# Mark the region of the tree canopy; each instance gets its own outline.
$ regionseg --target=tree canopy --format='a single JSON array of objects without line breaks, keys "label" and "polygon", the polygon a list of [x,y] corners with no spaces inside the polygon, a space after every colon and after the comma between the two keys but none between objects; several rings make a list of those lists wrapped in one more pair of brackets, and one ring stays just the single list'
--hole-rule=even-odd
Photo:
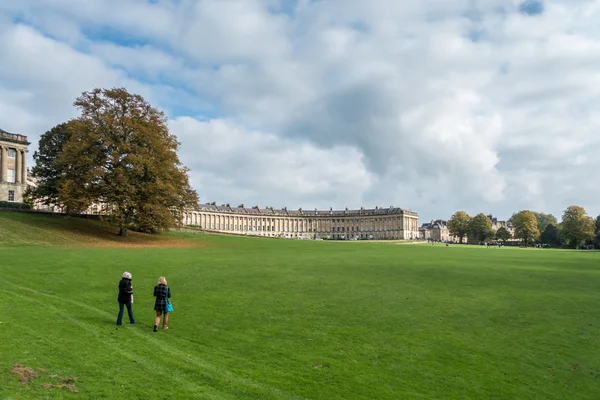
[{"label": "tree canopy", "polygon": [[546,214],[542,212],[533,212],[536,217],[539,232],[543,232],[546,228],[548,225],[552,224],[558,226],[558,222],[555,216],[551,214]]},{"label": "tree canopy", "polygon": [[464,237],[468,234],[469,228],[469,223],[472,218],[464,211],[458,211],[454,213],[447,223],[447,225],[450,235],[454,236],[459,238],[459,242],[462,243]]},{"label": "tree canopy", "polygon": [[66,166],[61,165],[58,160],[63,150],[65,144],[69,141],[70,137],[69,127],[72,123],[68,122],[59,124],[43,134],[40,138],[39,143],[39,150],[34,152],[33,156],[35,164],[32,170],[32,175],[38,179],[38,184],[35,190],[31,192],[31,197],[47,205],[59,203],[59,185],[66,172]]},{"label": "tree canopy", "polygon": [[540,233],[538,227],[538,223],[537,219],[535,215],[532,211],[527,210],[523,210],[515,214],[512,219],[512,222],[514,230],[514,237],[522,240],[524,243],[526,245],[535,240],[539,237]]},{"label": "tree canopy", "polygon": [[503,227],[498,228],[498,229],[495,234],[496,239],[500,240],[505,243],[508,240],[512,237],[512,235],[510,231],[506,228],[502,226]]},{"label": "tree canopy", "polygon": [[[46,134],[47,146],[41,147],[37,158],[42,161],[38,170],[41,188],[56,196],[55,201],[71,212],[82,212],[94,203],[100,204],[106,220],[118,227],[121,235],[125,236],[129,228],[147,232],[158,232],[181,224],[184,208],[196,206],[198,200],[196,192],[190,187],[187,168],[182,165],[177,154],[180,145],[175,136],[168,131],[165,114],[152,107],[138,94],[129,94],[125,88],[95,89],[78,97],[74,104],[80,111],[79,117],[66,124],[61,124]],[[40,190],[37,196],[41,196],[45,193]]]},{"label": "tree canopy", "polygon": [[474,217],[470,220],[469,225],[468,233],[469,237],[475,238],[479,241],[484,241],[494,236],[493,235],[492,224],[489,218],[483,213],[479,213]]},{"label": "tree canopy", "polygon": [[541,234],[540,239],[542,243],[548,244],[552,246],[557,246],[561,245],[560,231],[557,225],[553,224],[548,224],[544,230]]},{"label": "tree canopy", "polygon": [[579,206],[570,206],[563,212],[562,221],[560,225],[562,235],[570,246],[577,248],[582,245],[585,241],[594,238],[595,222],[593,218],[588,216],[584,208]]}]

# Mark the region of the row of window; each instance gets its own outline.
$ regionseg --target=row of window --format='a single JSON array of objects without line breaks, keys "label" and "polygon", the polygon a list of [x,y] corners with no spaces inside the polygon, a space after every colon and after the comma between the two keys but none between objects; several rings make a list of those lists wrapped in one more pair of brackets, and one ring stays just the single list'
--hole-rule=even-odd
[{"label": "row of window", "polygon": [[[336,223],[342,223],[355,222],[360,223],[369,222],[400,221],[402,217],[378,217],[376,218],[355,218],[333,219],[328,220],[322,219],[314,219],[301,220],[308,223],[308,224],[329,222]],[[238,217],[241,218],[245,218],[249,221],[254,222],[259,222],[264,219],[260,217]],[[194,218],[197,219],[201,218],[201,214],[188,214],[189,218],[193,220]],[[265,220],[271,222],[274,218],[268,218]],[[237,217],[231,216],[228,218],[235,218]],[[224,215],[220,218],[226,218]],[[220,216],[216,216],[217,218]]]},{"label": "row of window", "polygon": [[[245,231],[265,231],[272,232],[276,231],[276,226],[259,226],[255,227],[246,225],[239,225],[239,229]],[[238,225],[233,225],[225,224],[221,226],[220,224],[210,223],[208,229],[219,230],[221,229],[226,230],[238,230]],[[350,227],[346,232],[373,231],[392,231],[397,229],[381,229],[379,228],[371,229],[356,227]],[[346,231],[344,227],[333,227],[331,232],[344,232]],[[294,230],[290,227],[282,227],[282,231],[287,232],[291,232]],[[320,231],[319,230],[310,228],[306,231],[311,233]],[[304,231],[302,227],[299,227],[298,231],[302,232]]]}]

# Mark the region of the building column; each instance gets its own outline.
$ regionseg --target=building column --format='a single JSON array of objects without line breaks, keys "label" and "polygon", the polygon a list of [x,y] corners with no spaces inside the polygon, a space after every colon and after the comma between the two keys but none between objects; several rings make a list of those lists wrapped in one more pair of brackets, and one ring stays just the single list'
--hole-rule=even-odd
[{"label": "building column", "polygon": [[7,180],[7,159],[8,155],[7,152],[7,148],[4,146],[0,146],[0,182],[6,182]]},{"label": "building column", "polygon": [[27,184],[27,150],[23,150],[22,155],[22,183]]},{"label": "building column", "polygon": [[17,149],[15,153],[15,183],[20,183],[21,181],[21,154],[20,150]]}]

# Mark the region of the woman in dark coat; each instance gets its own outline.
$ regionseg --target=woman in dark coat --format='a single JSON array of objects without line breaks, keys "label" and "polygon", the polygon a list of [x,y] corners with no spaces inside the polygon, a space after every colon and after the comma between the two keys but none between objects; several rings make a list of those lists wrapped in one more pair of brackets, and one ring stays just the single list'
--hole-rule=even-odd
[{"label": "woman in dark coat", "polygon": [[163,329],[168,329],[168,315],[167,306],[168,300],[171,296],[171,290],[167,285],[167,281],[165,277],[160,277],[157,284],[154,289],[154,296],[156,297],[154,309],[156,311],[156,315],[154,327],[154,332],[158,332],[158,326],[160,323],[161,315],[164,315],[163,322]]},{"label": "woman in dark coat", "polygon": [[119,306],[119,312],[117,322],[117,326],[121,326],[124,312],[124,306],[126,306],[128,311],[128,315],[131,323],[133,324],[137,322],[134,317],[132,309],[133,295],[133,287],[131,284],[132,274],[128,272],[124,272],[118,286],[119,288],[118,300]]}]

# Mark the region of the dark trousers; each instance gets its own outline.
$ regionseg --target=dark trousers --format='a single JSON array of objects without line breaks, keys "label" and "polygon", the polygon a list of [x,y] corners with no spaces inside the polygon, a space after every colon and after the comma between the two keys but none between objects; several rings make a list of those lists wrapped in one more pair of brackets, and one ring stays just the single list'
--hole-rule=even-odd
[{"label": "dark trousers", "polygon": [[132,302],[124,303],[119,302],[119,312],[117,321],[117,325],[122,325],[122,321],[124,312],[124,306],[126,306],[128,311],[128,315],[130,320],[130,323],[134,323],[135,321],[132,309]]}]

